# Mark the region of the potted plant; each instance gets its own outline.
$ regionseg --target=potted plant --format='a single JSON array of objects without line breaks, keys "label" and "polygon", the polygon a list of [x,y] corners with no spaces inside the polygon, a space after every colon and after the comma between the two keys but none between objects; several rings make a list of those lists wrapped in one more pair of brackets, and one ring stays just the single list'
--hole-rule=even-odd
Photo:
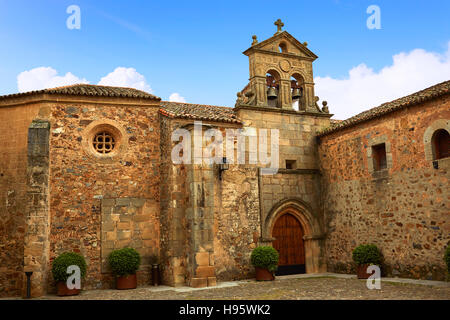
[{"label": "potted plant", "polygon": [[271,246],[259,246],[252,251],[251,256],[251,264],[255,267],[256,277],[256,281],[269,281],[275,279],[274,273],[277,268],[279,257],[278,251]]},{"label": "potted plant", "polygon": [[150,263],[152,267],[152,285],[154,286],[158,286],[160,283],[160,264],[158,255],[154,254],[150,256]]},{"label": "potted plant", "polygon": [[447,280],[449,280],[450,278],[450,245],[448,246],[447,247],[444,255],[444,259],[446,263],[447,267],[447,272],[448,270],[447,276]]},{"label": "potted plant", "polygon": [[367,274],[367,269],[369,265],[376,265],[380,266],[382,259],[381,253],[377,246],[373,244],[363,244],[356,247],[353,251],[353,259],[357,266],[357,275],[358,279],[367,279],[371,274]]},{"label": "potted plant", "polygon": [[69,266],[75,265],[80,268],[80,275],[82,279],[86,274],[87,265],[83,256],[77,253],[73,252],[65,252],[60,255],[53,261],[52,266],[52,272],[54,280],[56,281],[57,293],[58,296],[65,296],[76,295],[80,293],[80,288],[76,288],[70,289],[67,286],[67,281],[71,274],[67,272]]},{"label": "potted plant", "polygon": [[141,262],[141,258],[139,253],[135,249],[131,248],[123,248],[116,250],[112,251],[108,257],[108,262],[113,272],[116,276],[116,288],[121,290],[126,289],[135,289],[137,286],[137,280],[136,273],[139,267]]}]

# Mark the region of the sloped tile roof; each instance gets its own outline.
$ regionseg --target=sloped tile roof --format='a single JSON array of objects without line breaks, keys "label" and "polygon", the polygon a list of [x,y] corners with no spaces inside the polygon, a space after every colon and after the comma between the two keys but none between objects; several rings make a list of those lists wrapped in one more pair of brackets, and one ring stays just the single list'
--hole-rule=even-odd
[{"label": "sloped tile roof", "polygon": [[160,113],[166,116],[173,118],[177,118],[197,120],[214,121],[220,122],[235,123],[241,123],[241,121],[237,118],[235,113],[232,108],[220,106],[206,105],[185,103],[175,102],[161,101],[161,106]]},{"label": "sloped tile roof", "polygon": [[343,120],[334,119],[330,119],[331,126],[332,125],[336,125],[342,122]]},{"label": "sloped tile roof", "polygon": [[4,99],[8,98],[25,96],[29,95],[46,93],[47,94],[73,95],[82,96],[92,96],[113,97],[134,98],[151,99],[156,100],[160,100],[160,98],[146,92],[132,88],[107,86],[96,85],[86,84],[74,84],[76,85],[71,85],[53,88],[32,91],[12,94],[1,96],[0,95],[0,99]]},{"label": "sloped tile roof", "polygon": [[448,80],[425,89],[389,102],[381,104],[381,105],[358,114],[348,119],[339,122],[333,121],[331,122],[331,126],[321,131],[317,136],[322,136],[357,124],[366,121],[370,120],[406,107],[427,101],[450,93],[450,80]]}]

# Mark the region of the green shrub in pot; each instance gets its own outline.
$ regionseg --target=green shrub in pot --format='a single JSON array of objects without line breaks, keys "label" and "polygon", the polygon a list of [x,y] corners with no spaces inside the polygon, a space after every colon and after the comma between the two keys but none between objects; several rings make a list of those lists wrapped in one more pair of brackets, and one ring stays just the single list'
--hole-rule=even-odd
[{"label": "green shrub in pot", "polygon": [[87,266],[84,257],[80,254],[73,252],[65,252],[60,255],[55,259],[53,260],[52,267],[52,272],[54,280],[58,282],[59,281],[66,282],[70,274],[67,273],[67,268],[72,265],[76,265],[80,268],[81,278],[85,278]]},{"label": "green shrub in pot", "polygon": [[141,257],[139,253],[133,248],[123,248],[112,251],[108,257],[108,262],[111,268],[112,272],[118,276],[123,276],[132,275],[136,273],[139,268],[141,261]]},{"label": "green shrub in pot", "polygon": [[354,262],[358,265],[381,265],[382,260],[382,256],[380,251],[376,245],[372,244],[364,244],[357,246],[353,251],[352,257],[353,257]]},{"label": "green shrub in pot", "polygon": [[252,251],[251,256],[251,262],[253,266],[260,268],[269,270],[270,272],[274,272],[277,268],[279,258],[279,254],[276,249],[271,246],[259,246]]},{"label": "green shrub in pot", "polygon": [[56,282],[57,295],[62,296],[66,296],[75,295],[79,294],[81,288],[73,288],[69,289],[67,285],[67,280],[74,273],[67,273],[69,267],[75,265],[79,267],[80,271],[80,278],[84,278],[86,274],[87,267],[85,259],[82,255],[74,252],[65,252],[58,256],[52,263],[52,273],[53,277]]}]

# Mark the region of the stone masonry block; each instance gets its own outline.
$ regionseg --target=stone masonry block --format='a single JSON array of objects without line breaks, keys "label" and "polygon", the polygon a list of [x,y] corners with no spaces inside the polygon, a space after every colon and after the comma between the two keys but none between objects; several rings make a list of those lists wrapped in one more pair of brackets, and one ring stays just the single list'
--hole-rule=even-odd
[{"label": "stone masonry block", "polygon": [[199,252],[197,253],[196,254],[196,262],[198,266],[209,266],[209,253],[207,252]]},{"label": "stone masonry block", "polygon": [[194,288],[201,288],[206,287],[208,286],[207,277],[203,277],[205,278],[192,278],[190,281],[190,286]]},{"label": "stone masonry block", "polygon": [[[118,222],[117,225],[117,229],[122,230],[126,230],[130,229],[131,225],[131,223],[129,222]],[[109,230],[103,229],[106,231],[111,231]],[[105,225],[102,226],[105,227]]]},{"label": "stone masonry block", "polygon": [[196,268],[196,276],[199,277],[214,277],[215,275],[215,268],[212,266],[200,266]]},{"label": "stone masonry block", "polygon": [[110,207],[115,205],[115,199],[102,199],[101,206],[102,204],[102,208],[105,207]]},{"label": "stone masonry block", "polygon": [[141,207],[145,204],[146,200],[147,199],[137,198],[130,198],[130,203],[135,207]]},{"label": "stone masonry block", "polygon": [[119,231],[117,233],[118,235],[118,239],[121,240],[126,240],[131,239],[131,231]]},{"label": "stone masonry block", "polygon": [[116,201],[116,206],[129,206],[130,202],[130,199],[128,198],[117,198]]},{"label": "stone masonry block", "polygon": [[216,277],[208,277],[207,279],[207,283],[208,287],[212,287],[217,285]]}]

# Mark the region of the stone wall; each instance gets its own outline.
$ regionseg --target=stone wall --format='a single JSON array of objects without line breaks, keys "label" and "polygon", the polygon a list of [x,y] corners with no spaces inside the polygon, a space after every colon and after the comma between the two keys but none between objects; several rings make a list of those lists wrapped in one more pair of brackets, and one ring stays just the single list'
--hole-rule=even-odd
[{"label": "stone wall", "polygon": [[21,295],[23,276],[24,239],[27,213],[26,207],[27,201],[27,150],[28,128],[33,120],[39,113],[42,104],[30,104],[25,107],[21,105],[24,99],[16,99],[16,101],[4,102],[0,103],[0,220],[0,297]]},{"label": "stone wall", "polygon": [[[138,283],[149,283],[149,272],[146,267],[149,252],[159,253],[160,143],[160,131],[157,102],[153,105],[144,105],[133,100],[115,99],[108,103],[105,98],[95,103],[95,99],[85,103],[56,103],[51,106],[50,157],[51,166],[50,177],[50,191],[51,195],[50,210],[51,223],[50,238],[50,264],[55,257],[65,251],[80,252],[87,259],[88,270],[83,285],[85,289],[113,287],[114,283],[111,273],[102,273],[102,259],[112,246],[116,248],[126,245],[134,246],[143,253],[143,267],[138,274]],[[92,148],[90,140],[97,129],[110,129],[116,134],[117,152],[110,156],[98,155]],[[106,228],[112,228],[117,231],[114,243],[108,241],[113,238]],[[127,240],[128,233],[139,234],[135,242]],[[50,291],[54,288],[53,279],[49,277]],[[130,224],[126,225],[127,213],[130,217]],[[105,229],[102,234],[102,222]],[[117,216],[120,221],[113,221]]]},{"label": "stone wall", "polygon": [[102,199],[101,208],[102,212],[101,241],[102,273],[106,273],[111,272],[107,259],[110,253],[114,250],[129,247],[135,248],[141,256],[141,265],[139,270],[143,271],[147,271],[151,268],[150,261],[152,255],[159,255],[159,209],[154,201],[149,201],[144,198],[118,198],[114,199]]},{"label": "stone wall", "polygon": [[[323,114],[304,112],[299,113],[294,111],[264,108],[243,107],[237,109],[238,117],[244,121],[244,126],[256,128],[255,134],[260,132],[260,129],[267,129],[270,136],[270,129],[276,129],[279,133],[279,171],[275,174],[258,174],[258,167],[265,167],[260,164],[252,167],[257,183],[253,190],[258,186],[259,220],[259,235],[258,244],[271,244],[273,239],[270,233],[271,227],[278,216],[278,208],[292,201],[305,219],[302,223],[307,240],[311,240],[311,243],[305,243],[307,259],[307,272],[316,272],[323,271],[325,267],[325,254],[323,238],[324,234],[324,221],[320,195],[321,189],[316,133],[325,127],[329,125],[329,114]],[[293,161],[292,168],[286,169],[286,160]],[[251,250],[245,251],[250,255]]]},{"label": "stone wall", "polygon": [[230,165],[229,169],[223,172],[222,176],[222,180],[217,179],[216,181],[214,233],[214,262],[216,274],[218,280],[232,280],[249,278],[253,276],[254,271],[250,261],[250,256],[251,252],[257,245],[261,236],[260,219],[259,194],[257,170],[254,165]]},{"label": "stone wall", "polygon": [[270,129],[275,129],[279,130],[279,168],[286,168],[286,160],[292,160],[296,161],[295,169],[318,169],[317,156],[317,152],[316,133],[329,125],[329,117],[332,115],[326,114],[300,113],[288,110],[282,110],[274,108],[242,107],[237,109],[237,116],[244,122],[244,126],[268,130],[270,135]]},{"label": "stone wall", "polygon": [[[326,244],[329,271],[350,272],[353,268],[351,253],[356,246],[363,243],[375,243],[381,250],[385,259],[383,274],[428,279],[444,280],[446,272],[443,257],[444,251],[450,240],[449,199],[450,158],[439,160],[439,168],[434,170],[432,160],[425,155],[430,146],[425,133],[438,122],[447,122],[450,118],[449,100],[448,96],[402,110],[322,137],[319,149],[321,169],[323,176],[323,202],[328,233]],[[387,170],[375,171],[372,162],[371,145],[384,142],[386,146]]]},{"label": "stone wall", "polygon": [[[171,133],[178,128],[190,130],[193,143],[193,123],[189,121],[175,120],[162,117],[161,121],[162,179],[165,183],[161,183],[161,249],[164,259],[164,278],[167,284],[200,287],[215,285],[216,279],[223,280],[241,279],[250,277],[253,271],[249,259],[251,251],[257,245],[260,235],[260,226],[257,169],[254,165],[249,166],[233,165],[219,177],[217,165],[199,164],[173,164],[171,160],[172,147],[177,143],[170,141]],[[215,123],[204,123],[203,131],[213,126],[224,132],[231,127]],[[198,151],[207,145],[204,138]],[[194,156],[194,148],[190,152]]]}]

